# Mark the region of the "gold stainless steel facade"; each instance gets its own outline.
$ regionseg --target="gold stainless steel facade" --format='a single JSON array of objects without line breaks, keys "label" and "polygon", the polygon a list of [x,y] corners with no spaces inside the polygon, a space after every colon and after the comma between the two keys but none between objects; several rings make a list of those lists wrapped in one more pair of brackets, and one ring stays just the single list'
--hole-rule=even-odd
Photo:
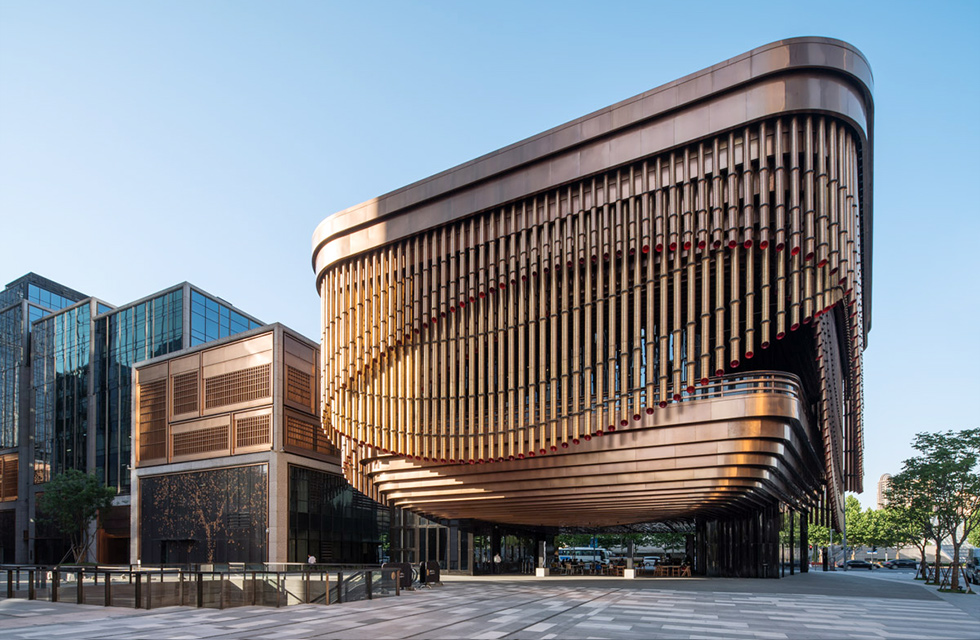
[{"label": "gold stainless steel facade", "polygon": [[322,303],[323,425],[341,447],[345,475],[358,489],[380,501],[434,516],[537,525],[603,525],[752,514],[782,504],[838,526],[845,492],[862,490],[861,359],[870,322],[871,74],[864,57],[848,44],[815,37],[774,43],[326,219],[314,236],[314,267]]}]

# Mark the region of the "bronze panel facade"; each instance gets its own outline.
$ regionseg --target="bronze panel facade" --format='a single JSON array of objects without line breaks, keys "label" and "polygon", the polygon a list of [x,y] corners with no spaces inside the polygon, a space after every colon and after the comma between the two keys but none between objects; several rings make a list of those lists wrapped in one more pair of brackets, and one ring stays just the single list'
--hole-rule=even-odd
[{"label": "bronze panel facade", "polygon": [[356,488],[377,499],[439,517],[550,525],[612,524],[742,513],[778,502],[839,523],[845,490],[861,491],[861,357],[869,327],[871,79],[867,63],[854,48],[836,40],[804,38],[769,45],[324,220],[314,237],[314,265],[323,308],[323,425],[342,447],[345,473]]}]

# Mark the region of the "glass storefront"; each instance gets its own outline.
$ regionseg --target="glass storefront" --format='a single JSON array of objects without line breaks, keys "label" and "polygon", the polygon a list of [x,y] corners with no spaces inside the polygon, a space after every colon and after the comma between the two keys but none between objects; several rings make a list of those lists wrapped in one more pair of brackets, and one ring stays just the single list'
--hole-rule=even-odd
[{"label": "glass storefront", "polygon": [[288,562],[305,562],[310,554],[323,563],[380,563],[386,553],[389,525],[389,510],[353,489],[341,476],[289,465],[289,523]]}]

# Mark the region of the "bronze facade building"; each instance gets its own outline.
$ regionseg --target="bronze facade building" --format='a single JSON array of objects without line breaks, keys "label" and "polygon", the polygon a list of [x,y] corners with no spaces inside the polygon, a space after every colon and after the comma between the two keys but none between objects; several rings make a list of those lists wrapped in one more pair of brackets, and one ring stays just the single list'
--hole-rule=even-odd
[{"label": "bronze facade building", "polygon": [[534,526],[606,526],[659,521],[688,522],[697,533],[697,567],[701,572],[768,576],[774,569],[779,514],[790,511],[841,528],[844,491],[862,491],[862,354],[870,328],[873,83],[869,64],[857,48],[823,37],[775,42],[324,219],[313,237],[313,264],[322,305],[322,425],[341,448],[344,474],[360,490],[381,502],[440,519],[468,519]]}]

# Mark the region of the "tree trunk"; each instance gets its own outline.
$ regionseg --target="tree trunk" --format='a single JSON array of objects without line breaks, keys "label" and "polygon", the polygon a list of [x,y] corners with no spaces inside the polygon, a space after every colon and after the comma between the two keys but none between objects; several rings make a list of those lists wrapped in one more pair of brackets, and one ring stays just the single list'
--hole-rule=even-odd
[{"label": "tree trunk", "polygon": [[941,539],[937,538],[935,540],[936,547],[935,560],[935,567],[934,582],[933,584],[937,585],[941,584]]},{"label": "tree trunk", "polygon": [[954,532],[953,543],[952,576],[951,577],[950,589],[954,591],[958,590],[959,584],[958,576],[959,566],[960,544],[957,540]]}]

